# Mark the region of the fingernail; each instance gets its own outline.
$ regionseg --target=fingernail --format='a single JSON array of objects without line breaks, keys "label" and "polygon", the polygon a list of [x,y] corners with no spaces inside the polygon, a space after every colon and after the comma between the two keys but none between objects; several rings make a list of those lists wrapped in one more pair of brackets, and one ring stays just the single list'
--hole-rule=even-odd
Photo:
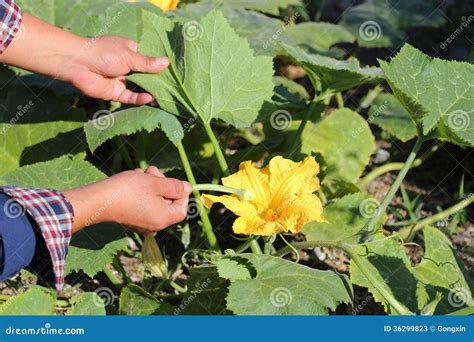
[{"label": "fingernail", "polygon": [[166,57],[160,57],[155,59],[155,63],[156,65],[161,67],[164,66],[168,66],[169,64],[169,59]]},{"label": "fingernail", "polygon": [[191,184],[185,181],[183,181],[184,185],[184,192],[187,193],[191,193],[193,189]]}]

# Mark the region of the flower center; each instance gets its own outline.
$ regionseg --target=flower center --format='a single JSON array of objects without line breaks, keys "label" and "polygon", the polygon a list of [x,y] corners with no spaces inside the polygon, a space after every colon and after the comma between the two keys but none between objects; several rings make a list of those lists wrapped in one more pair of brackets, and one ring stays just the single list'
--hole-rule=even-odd
[{"label": "flower center", "polygon": [[278,220],[278,216],[276,212],[272,209],[268,208],[264,213],[264,219],[267,221],[272,221],[270,222],[276,221]]}]

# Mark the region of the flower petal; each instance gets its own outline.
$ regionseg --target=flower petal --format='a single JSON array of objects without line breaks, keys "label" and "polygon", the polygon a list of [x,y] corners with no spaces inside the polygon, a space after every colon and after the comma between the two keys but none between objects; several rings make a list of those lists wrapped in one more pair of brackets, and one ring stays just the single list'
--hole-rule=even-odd
[{"label": "flower petal", "polygon": [[258,216],[242,216],[235,221],[233,225],[233,229],[234,233],[239,234],[252,235],[267,236],[271,235],[275,233],[281,232],[283,227],[277,222],[269,222],[264,220]]},{"label": "flower petal", "polygon": [[238,172],[222,179],[223,185],[239,189],[245,189],[251,192],[254,197],[252,201],[258,208],[264,208],[268,206],[269,200],[269,184],[268,175],[267,175],[255,166],[254,162],[246,161],[240,164]]},{"label": "flower petal", "polygon": [[249,215],[257,215],[256,209],[250,202],[246,201],[241,201],[238,196],[233,195],[229,195],[217,196],[202,194],[201,199],[203,203],[207,208],[211,208],[214,203],[221,203],[228,209],[238,216]]},{"label": "flower petal", "polygon": [[283,203],[281,213],[280,211],[279,220],[284,227],[289,231],[296,233],[300,232],[303,226],[310,221],[325,222],[327,221],[323,215],[323,209],[322,204],[317,195],[305,193],[294,196]]}]

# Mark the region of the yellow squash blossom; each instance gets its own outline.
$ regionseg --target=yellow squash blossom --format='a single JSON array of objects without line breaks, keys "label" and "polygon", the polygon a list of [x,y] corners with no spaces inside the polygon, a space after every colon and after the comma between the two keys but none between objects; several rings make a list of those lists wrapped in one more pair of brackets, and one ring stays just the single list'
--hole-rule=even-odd
[{"label": "yellow squash blossom", "polygon": [[236,234],[259,235],[271,235],[275,233],[286,232],[299,233],[304,224],[310,221],[325,222],[321,200],[313,192],[319,189],[319,180],[316,176],[319,172],[319,166],[313,157],[309,157],[301,162],[296,162],[277,156],[270,161],[268,166],[262,169],[257,168],[251,161],[246,161],[240,164],[239,172],[222,179],[223,186],[245,190],[252,195],[250,199],[244,199],[235,194],[222,196],[202,195],[201,197],[205,206],[211,208],[214,203],[221,203],[239,217],[233,224],[233,229]]},{"label": "yellow squash blossom", "polygon": [[149,0],[149,2],[159,7],[165,12],[169,11],[170,10],[175,10],[177,7],[179,3],[179,0]]}]

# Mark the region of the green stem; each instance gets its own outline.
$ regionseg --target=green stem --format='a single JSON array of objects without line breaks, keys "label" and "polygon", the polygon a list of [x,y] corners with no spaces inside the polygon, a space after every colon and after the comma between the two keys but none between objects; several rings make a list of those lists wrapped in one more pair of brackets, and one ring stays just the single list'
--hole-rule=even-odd
[{"label": "green stem", "polygon": [[317,100],[313,100],[308,110],[304,115],[302,120],[294,137],[291,145],[288,151],[289,151],[289,155],[290,157],[295,153],[297,152],[298,146],[301,142],[301,140],[302,134],[306,126],[309,119],[313,113],[315,109],[321,100],[315,101]]},{"label": "green stem", "polygon": [[385,196],[376,213],[370,220],[366,226],[368,232],[372,232],[375,225],[379,220],[381,216],[386,210],[399,188],[412,165],[424,141],[424,137],[420,134],[412,150],[394,182],[388,192]]},{"label": "green stem", "polygon": [[227,176],[230,174],[229,168],[226,161],[224,154],[216,137],[214,133],[210,124],[211,123],[204,122],[203,124],[207,134],[212,144],[220,167],[224,175]]},{"label": "green stem", "polygon": [[251,249],[254,254],[263,254],[259,244],[258,243],[258,239],[256,238],[251,238],[250,242],[249,243]]},{"label": "green stem", "polygon": [[337,94],[335,95],[339,110],[340,109],[341,109],[345,107],[343,97],[341,92],[337,92],[339,93],[335,93]]},{"label": "green stem", "polygon": [[[195,198],[196,203],[201,210],[199,212],[202,220],[203,228],[210,246],[212,250],[218,251],[220,250],[217,241],[216,237],[212,229],[212,226],[209,217],[202,204],[200,199],[200,195],[199,190],[193,189],[193,194]],[[180,142],[177,147],[185,172],[189,182],[194,186],[196,186],[196,181],[188,158],[183,145]]]},{"label": "green stem", "polygon": [[102,269],[105,274],[112,283],[113,285],[117,287],[121,287],[122,286],[122,282],[119,280],[108,266],[108,264],[105,264]]},{"label": "green stem", "polygon": [[169,283],[171,287],[178,291],[178,292],[183,294],[187,292],[187,290],[175,282],[171,280]]},{"label": "green stem", "polygon": [[[384,165],[374,169],[361,179],[359,180],[358,184],[359,188],[364,189],[371,182],[375,179],[384,174],[388,172],[400,170],[404,167],[404,163],[400,162],[395,162],[393,163],[388,163]],[[423,155],[413,161],[411,168],[415,168],[419,166],[435,152],[439,149],[441,145],[435,144],[427,151]]]},{"label": "green stem", "polygon": [[378,292],[382,295],[393,310],[394,310],[396,314],[403,315],[413,315],[413,313],[396,299],[384,286],[379,286],[379,283],[374,274],[366,270],[361,257],[357,253],[352,245],[347,244],[337,241],[309,241],[296,243],[292,244],[292,247],[288,246],[283,248],[275,253],[274,256],[281,257],[291,252],[295,249],[307,249],[319,247],[336,248],[345,251],[355,263],[361,272]]},{"label": "green stem", "polygon": [[193,189],[199,191],[212,191],[231,194],[236,194],[244,200],[248,200],[251,199],[251,193],[250,193],[246,190],[238,189],[221,185],[215,184],[195,184],[194,186],[193,184]]},{"label": "green stem", "polygon": [[[399,231],[402,236],[407,236],[408,240],[418,231],[427,226],[442,220],[452,215],[468,206],[474,202],[474,195],[471,195],[451,207],[436,214],[419,221],[419,222],[412,227],[406,227]],[[409,234],[404,234],[403,230],[409,230]]]}]

